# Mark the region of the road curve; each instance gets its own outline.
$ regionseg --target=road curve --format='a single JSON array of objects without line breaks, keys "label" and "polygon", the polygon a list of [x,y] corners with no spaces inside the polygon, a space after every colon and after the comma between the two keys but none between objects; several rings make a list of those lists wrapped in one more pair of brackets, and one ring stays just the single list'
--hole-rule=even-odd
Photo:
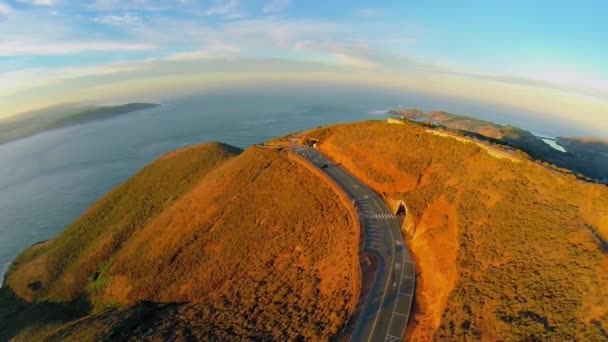
[{"label": "road curve", "polygon": [[415,266],[410,254],[404,244],[400,229],[399,221],[376,193],[345,170],[331,161],[316,149],[308,147],[291,147],[292,152],[308,160],[337,183],[354,201],[360,219],[365,230],[366,251],[377,256],[378,262],[377,271],[372,281],[371,287],[360,312],[350,324],[355,325],[351,337],[351,341],[402,341],[410,314],[414,294],[415,282]]}]

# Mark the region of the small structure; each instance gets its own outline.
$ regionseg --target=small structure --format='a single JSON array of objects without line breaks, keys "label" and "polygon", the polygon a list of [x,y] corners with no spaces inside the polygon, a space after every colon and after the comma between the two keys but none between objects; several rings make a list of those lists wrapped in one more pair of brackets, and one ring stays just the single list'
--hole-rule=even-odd
[{"label": "small structure", "polygon": [[403,200],[395,199],[387,199],[387,204],[388,206],[391,210],[394,215],[399,217],[404,218],[407,216],[408,210],[407,206]]},{"label": "small structure", "polygon": [[397,216],[401,216],[405,217],[407,213],[407,209],[403,201],[399,201],[398,205],[395,211],[395,215]]},{"label": "small structure", "polygon": [[318,139],[314,139],[310,138],[312,139],[306,139],[305,144],[304,142],[305,146],[310,147],[317,148],[318,143]]}]

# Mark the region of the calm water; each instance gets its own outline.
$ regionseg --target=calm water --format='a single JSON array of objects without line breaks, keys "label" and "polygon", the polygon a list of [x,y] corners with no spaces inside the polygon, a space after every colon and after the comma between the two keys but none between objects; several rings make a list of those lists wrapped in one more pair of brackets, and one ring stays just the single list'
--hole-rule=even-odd
[{"label": "calm water", "polygon": [[[383,117],[381,111],[398,105],[419,107],[425,109],[445,108],[473,114],[481,110],[466,104],[411,94],[372,93],[362,90],[345,90],[309,89],[305,91],[246,92],[228,95],[219,93],[186,97],[164,102],[161,107],[116,118],[44,133],[0,146],[0,280],[9,263],[25,248],[38,241],[49,239],[59,233],[102,195],[163,153],[184,146],[206,141],[220,141],[243,148],[278,135],[326,124]],[[485,118],[501,121],[501,115],[496,114]]]}]

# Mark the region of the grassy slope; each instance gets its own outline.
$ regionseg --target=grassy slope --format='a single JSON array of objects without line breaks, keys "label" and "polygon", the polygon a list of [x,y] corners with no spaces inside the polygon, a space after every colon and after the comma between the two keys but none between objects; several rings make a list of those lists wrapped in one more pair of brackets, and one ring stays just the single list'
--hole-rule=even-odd
[{"label": "grassy slope", "polygon": [[391,125],[381,122],[366,122],[318,129],[307,133],[308,137],[321,139],[320,148],[388,198],[404,199],[409,207],[413,224],[404,226],[420,272],[418,280],[415,322],[409,336],[415,340],[468,338],[491,340],[520,340],[528,338],[563,340],[599,340],[608,338],[608,258],[592,235],[591,229],[608,238],[608,188],[577,181],[573,175],[559,174],[525,159],[518,163],[492,157],[475,145],[458,142],[454,139],[430,134],[416,124]]},{"label": "grassy slope", "polygon": [[[195,147],[171,153],[145,168],[132,178],[109,193],[93,206],[79,219],[73,223],[59,236],[47,242],[35,245],[21,254],[14,262],[6,277],[6,284],[13,288],[18,296],[30,300],[49,297],[55,300],[66,301],[72,300],[89,280],[90,276],[100,269],[115,252],[138,230],[144,227],[146,223],[167,208],[178,198],[192,187],[199,178],[228,158],[239,152],[235,147],[218,144],[204,144]],[[29,286],[39,281],[40,289],[36,290]]]},{"label": "grassy slope", "polygon": [[[111,229],[96,229],[94,224],[78,230],[78,222],[52,242],[25,253],[11,272],[7,283],[22,295],[33,297],[26,284],[39,278],[41,270],[53,269],[47,260],[54,260],[53,254],[78,249],[78,253],[68,259],[45,285],[39,297],[68,301],[85,292],[95,314],[71,324],[59,323],[22,331],[21,337],[26,340],[46,335],[58,340],[71,339],[90,340],[94,338],[126,339],[144,336],[162,339],[182,339],[190,336],[199,339],[224,339],[231,338],[287,340],[299,338],[327,339],[345,322],[357,298],[352,291],[356,271],[351,266],[357,252],[357,243],[350,216],[333,191],[319,179],[287,158],[284,153],[265,149],[253,148],[236,157],[225,161],[204,176],[199,175],[189,191],[169,205],[163,205],[155,216],[143,210],[137,229],[129,229],[127,234]],[[134,219],[121,215],[104,214],[97,216],[100,212],[114,212],[121,209],[104,210],[110,201],[105,197],[79,221],[96,223],[104,227],[123,226]],[[134,177],[140,188],[150,188],[149,179]],[[121,243],[110,249],[103,248],[118,235]],[[163,179],[173,179],[173,171],[165,170]],[[137,203],[129,192],[128,204]],[[121,308],[112,312],[105,309],[113,306]],[[55,245],[62,240],[71,245]],[[41,260],[45,261],[45,267],[37,267]],[[141,203],[142,208],[157,208]],[[78,231],[88,238],[79,238]],[[85,240],[88,246],[80,247]]]},{"label": "grassy slope", "polygon": [[[237,148],[221,144],[212,143],[200,145],[170,153],[145,168],[132,178],[103,197],[79,219],[73,223],[59,236],[47,242],[34,245],[22,253],[15,261],[6,276],[0,299],[0,337],[14,334],[25,324],[47,321],[62,322],[86,312],[91,308],[87,298],[79,295],[81,289],[89,283],[92,277],[107,261],[109,256],[123,244],[133,232],[143,227],[148,221],[167,207],[179,196],[189,190],[197,179],[225,160],[240,152]],[[29,305],[27,301],[46,298],[34,305]]]}]

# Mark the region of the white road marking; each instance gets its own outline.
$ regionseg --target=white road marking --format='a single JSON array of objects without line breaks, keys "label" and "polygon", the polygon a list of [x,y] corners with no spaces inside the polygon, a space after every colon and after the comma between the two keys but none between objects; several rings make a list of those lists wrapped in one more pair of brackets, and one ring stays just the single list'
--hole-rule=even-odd
[{"label": "white road marking", "polygon": [[[401,258],[395,256],[396,250],[395,246],[403,246],[403,241],[396,241],[392,230],[394,222],[388,220],[396,219],[396,215],[383,213],[378,201],[371,201],[369,195],[365,194],[364,195],[356,196],[357,200],[358,214],[366,227],[366,233],[369,237],[365,243],[373,248],[387,248],[393,250],[392,257],[388,264],[394,263],[395,267],[395,271],[399,270],[400,276],[398,276],[399,291],[404,279],[408,280],[415,279],[413,277],[404,276],[403,271],[402,263],[407,262],[412,259],[409,255],[405,255],[406,252],[403,248]],[[333,172],[324,171],[337,181],[345,189],[350,186],[355,189],[363,187],[350,176],[342,171],[339,169],[331,169]],[[329,160],[323,157],[320,153],[309,148],[307,148],[301,152],[310,160],[321,164],[316,167],[320,167],[325,163],[329,165]],[[401,320],[394,321],[395,315],[406,317],[406,322],[409,316],[395,311],[397,303],[396,299],[389,323],[389,331],[391,330],[393,322],[400,324],[393,329],[401,330],[399,335],[403,335],[406,326],[402,327]],[[385,341],[396,342],[402,340],[403,336],[395,336],[387,332]],[[373,332],[376,328],[377,322],[381,311],[377,311],[372,327]],[[388,281],[379,302],[383,303],[388,290]],[[395,242],[395,245],[391,245],[385,246],[384,241],[388,238]],[[355,325],[354,330],[355,335],[358,330],[362,320],[358,320]],[[382,225],[376,220],[372,225],[367,219],[385,220]],[[363,306],[364,313],[369,303],[369,297]],[[377,279],[375,277],[372,281],[371,288],[374,288]],[[397,296],[413,296],[398,292]],[[343,178],[340,172],[345,173]],[[382,237],[382,239],[378,240],[375,239]],[[371,340],[372,335],[368,336]]]},{"label": "white road marking", "polygon": [[389,335],[387,333],[387,336],[386,341],[391,342],[399,341],[401,338],[395,336]]},{"label": "white road marking", "polygon": [[371,214],[373,215],[368,215],[368,218],[377,219],[395,219],[396,217],[395,215],[391,214]]}]

